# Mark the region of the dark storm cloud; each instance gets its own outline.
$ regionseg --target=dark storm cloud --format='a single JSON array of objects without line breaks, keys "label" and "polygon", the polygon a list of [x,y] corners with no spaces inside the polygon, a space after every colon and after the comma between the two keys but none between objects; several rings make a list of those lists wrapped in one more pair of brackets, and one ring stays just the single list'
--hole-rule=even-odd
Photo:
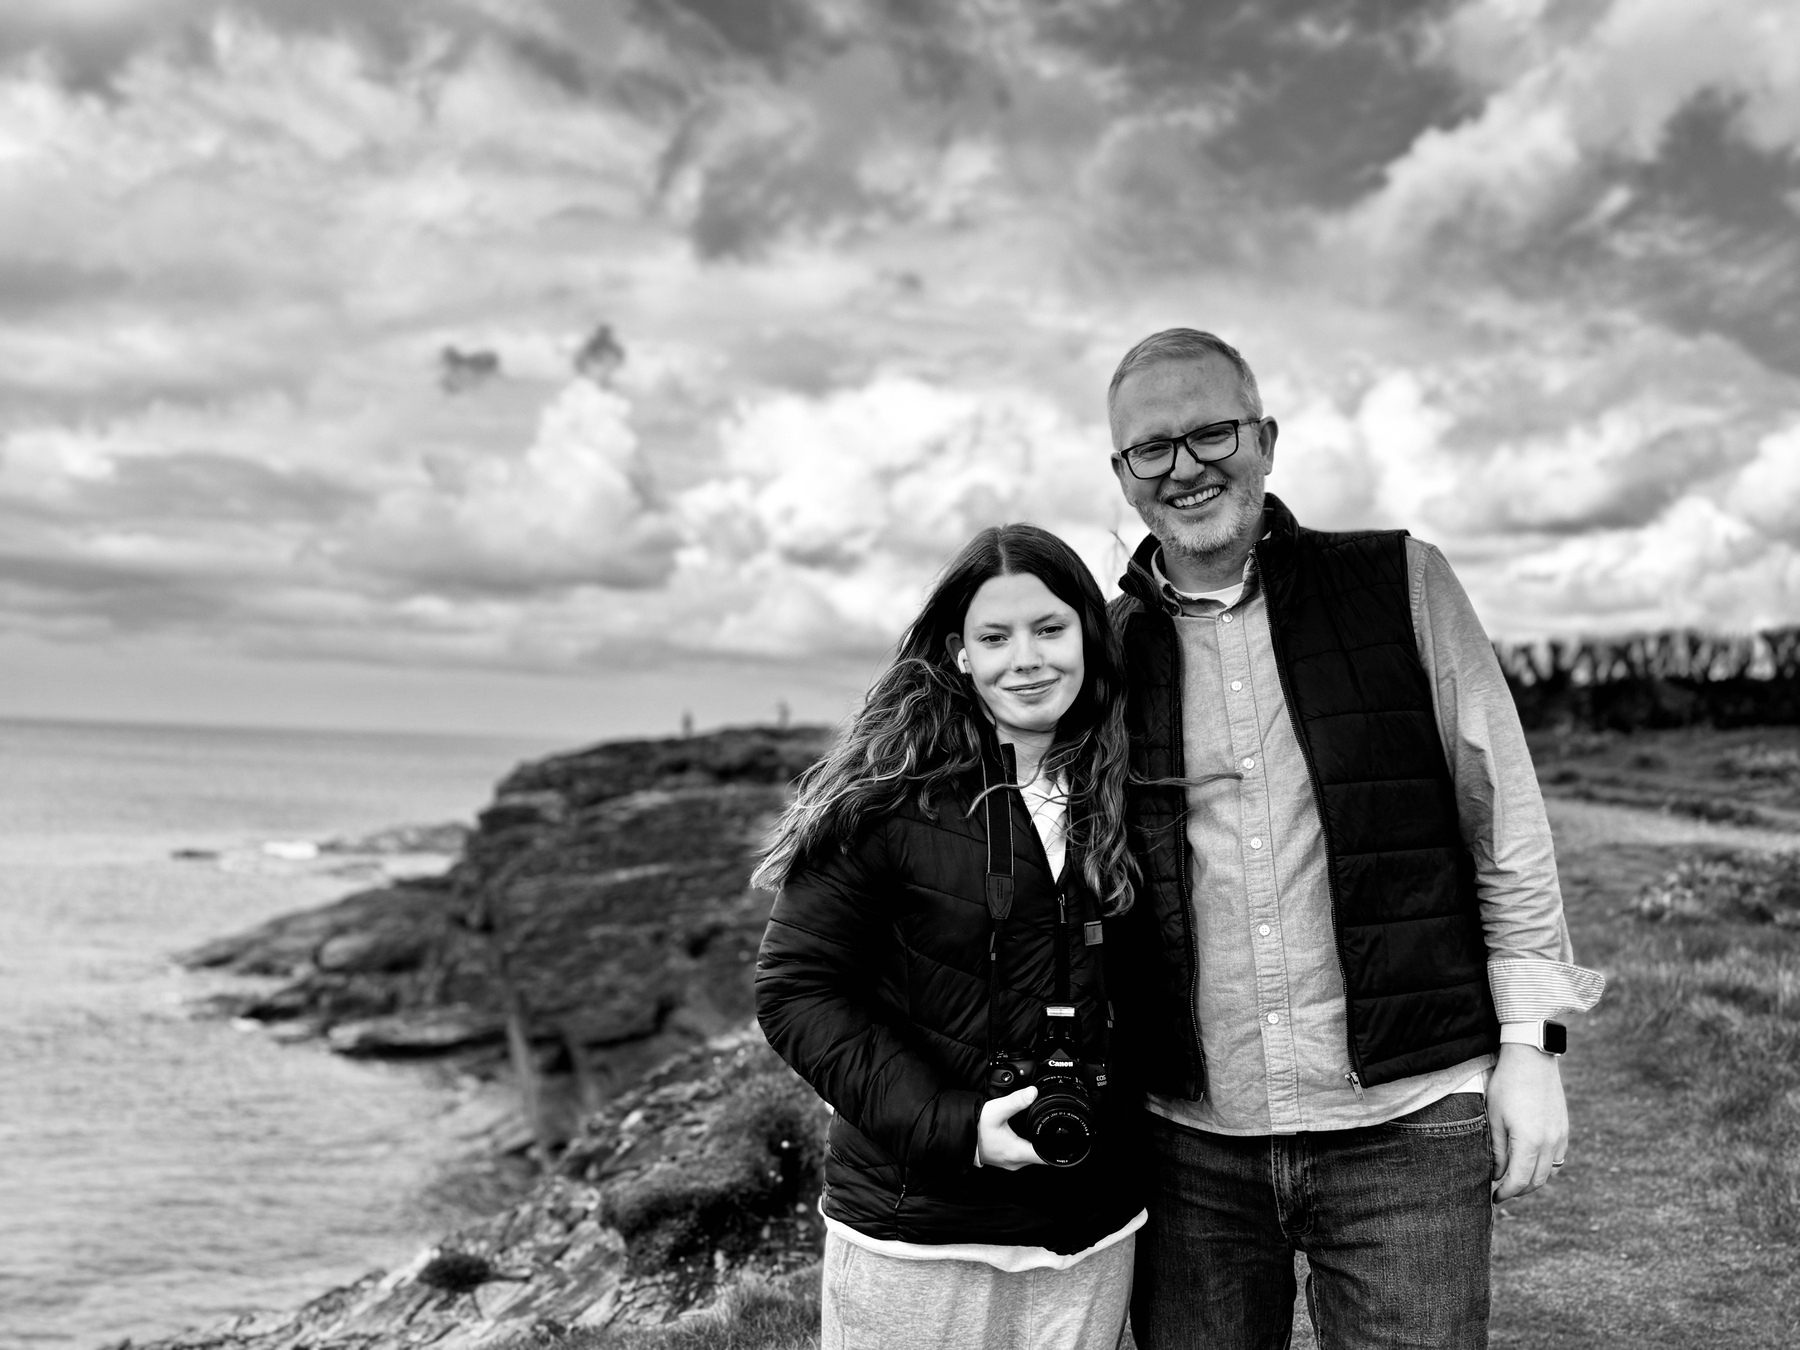
[{"label": "dark storm cloud", "polygon": [[1495,247],[1490,241],[1460,256],[1525,298],[1587,297],[1596,305],[1637,311],[1687,337],[1724,336],[1776,371],[1800,376],[1800,156],[1755,148],[1734,129],[1730,102],[1708,91],[1675,114],[1653,156],[1641,158],[1615,153],[1596,156],[1587,175],[1537,227]]},{"label": "dark storm cloud", "polygon": [[36,55],[48,58],[54,71],[73,88],[109,92],[120,70],[145,48],[162,48],[199,63],[207,58],[206,28],[221,15],[255,13],[293,31],[353,32],[373,46],[396,52],[405,44],[409,12],[417,13],[419,6],[391,0],[384,6],[359,5],[352,0],[260,0],[139,0],[96,10],[82,5],[65,10],[52,0],[35,0],[0,12],[0,60]]},{"label": "dark storm cloud", "polygon": [[0,9],[0,61],[14,61],[35,55],[47,58],[56,74],[76,89],[107,89],[113,76],[134,54],[150,43],[165,41],[196,15],[213,8],[213,0],[173,0],[120,7],[107,13],[70,15],[47,1]]},{"label": "dark storm cloud", "polygon": [[1771,152],[1749,145],[1733,128],[1734,106],[1711,93],[1696,100],[1672,119],[1659,155],[1647,165],[1633,166],[1620,176],[1633,197],[1607,238],[1607,251],[1621,275],[1621,290],[1637,285],[1676,326],[1686,332],[1718,331],[1733,337],[1770,365],[1800,376],[1800,154]]},{"label": "dark storm cloud", "polygon": [[783,71],[796,56],[814,53],[826,45],[827,34],[816,12],[816,6],[804,0],[644,0],[639,13],[651,24],[685,45],[712,49],[717,55],[738,54],[758,60],[775,72]]},{"label": "dark storm cloud", "polygon": [[1344,205],[1379,185],[1382,169],[1428,127],[1447,125],[1472,110],[1473,98],[1450,73],[1421,60],[1420,49],[1429,24],[1451,6],[1440,2],[1399,7],[1374,0],[1279,0],[1275,3],[1194,4],[1160,0],[1146,4],[1063,7],[1044,20],[1044,37],[1077,52],[1115,80],[1125,107],[1201,106],[1218,111],[1223,125],[1204,145],[1204,160],[1277,202],[1328,207]]},{"label": "dark storm cloud", "polygon": [[84,265],[47,257],[0,256],[0,311],[16,315],[51,310],[116,295],[129,284],[129,274],[117,267]]}]

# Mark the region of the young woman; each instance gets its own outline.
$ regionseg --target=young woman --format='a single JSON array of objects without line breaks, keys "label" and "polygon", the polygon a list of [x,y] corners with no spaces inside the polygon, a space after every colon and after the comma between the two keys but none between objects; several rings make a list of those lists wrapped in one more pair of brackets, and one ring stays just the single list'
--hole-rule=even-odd
[{"label": "young woman", "polygon": [[834,1108],[826,1170],[822,1350],[972,1346],[1080,1350],[1118,1346],[1128,1305],[1135,1234],[1145,1219],[1133,1158],[1137,1109],[1111,1067],[1104,961],[1109,920],[1130,907],[1132,879],[1122,816],[1127,763],[1118,649],[1093,577],[1067,544],[1030,524],[984,530],[950,564],[838,746],[803,778],[755,881],[780,890],[760,952],[756,982],[758,1016],[771,1044]]}]

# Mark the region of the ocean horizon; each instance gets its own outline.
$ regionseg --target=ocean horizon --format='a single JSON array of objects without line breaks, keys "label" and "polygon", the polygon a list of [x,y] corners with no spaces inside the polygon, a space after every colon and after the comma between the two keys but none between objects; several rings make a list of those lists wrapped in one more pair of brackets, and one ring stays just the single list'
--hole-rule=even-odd
[{"label": "ocean horizon", "polygon": [[360,838],[399,825],[470,822],[514,763],[560,748],[543,740],[478,734],[344,731],[2,718],[0,731],[0,1012],[10,1033],[0,1045],[0,1189],[0,1350],[78,1350],[216,1324],[244,1312],[288,1308],[366,1272],[406,1260],[464,1214],[443,1181],[470,1146],[464,1132],[475,1087],[432,1067],[349,1062],[313,1044],[279,1045],[257,1029],[194,1015],[201,999],[239,982],[173,964],[179,951],[289,911],[322,904],[381,879],[373,863],[309,857],[295,843]]}]

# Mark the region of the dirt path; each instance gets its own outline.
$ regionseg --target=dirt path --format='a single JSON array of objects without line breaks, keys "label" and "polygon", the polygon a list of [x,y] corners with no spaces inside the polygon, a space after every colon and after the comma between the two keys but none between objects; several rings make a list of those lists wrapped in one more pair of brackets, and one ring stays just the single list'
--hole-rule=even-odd
[{"label": "dirt path", "polygon": [[1750,849],[1785,850],[1800,848],[1800,834],[1772,829],[1756,828],[1702,820],[1682,815],[1554,796],[1545,798],[1566,890],[1572,866],[1578,856],[1584,864],[1589,854],[1612,845],[1654,845],[1663,847],[1708,844]]},{"label": "dirt path", "polygon": [[[1761,1239],[1742,1222],[1729,1195],[1716,1184],[1717,1148],[1677,1096],[1654,1090],[1633,1067],[1623,1017],[1603,1000],[1597,1011],[1571,1027],[1572,1049],[1563,1066],[1574,1130],[1569,1166],[1544,1192],[1504,1206],[1496,1228],[1492,1336],[1495,1347],[1559,1348],[1628,1346],[1635,1350],[1729,1350],[1800,1346],[1800,1251]],[[1800,847],[1800,837],[1584,802],[1551,800],[1550,809],[1578,959],[1605,970],[1636,920],[1620,912],[1625,901],[1668,868],[1668,847],[1703,843],[1767,849]]]}]

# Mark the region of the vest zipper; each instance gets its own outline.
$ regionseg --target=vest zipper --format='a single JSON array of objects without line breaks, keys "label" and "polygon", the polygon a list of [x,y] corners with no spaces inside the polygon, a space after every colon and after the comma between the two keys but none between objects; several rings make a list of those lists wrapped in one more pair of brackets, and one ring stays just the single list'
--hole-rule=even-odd
[{"label": "vest zipper", "polygon": [[1259,544],[1255,550],[1270,619],[1270,635],[1285,704],[1313,789],[1327,865],[1327,887],[1333,923],[1333,949],[1337,958],[1344,995],[1346,1045],[1350,1067],[1344,1076],[1359,1099],[1363,1092],[1361,1065],[1351,1023],[1349,981],[1342,946],[1342,919],[1334,853],[1326,818],[1324,794],[1310,742],[1295,710],[1283,639],[1275,617],[1274,587],[1269,584],[1269,573],[1262,561],[1262,550]]}]

